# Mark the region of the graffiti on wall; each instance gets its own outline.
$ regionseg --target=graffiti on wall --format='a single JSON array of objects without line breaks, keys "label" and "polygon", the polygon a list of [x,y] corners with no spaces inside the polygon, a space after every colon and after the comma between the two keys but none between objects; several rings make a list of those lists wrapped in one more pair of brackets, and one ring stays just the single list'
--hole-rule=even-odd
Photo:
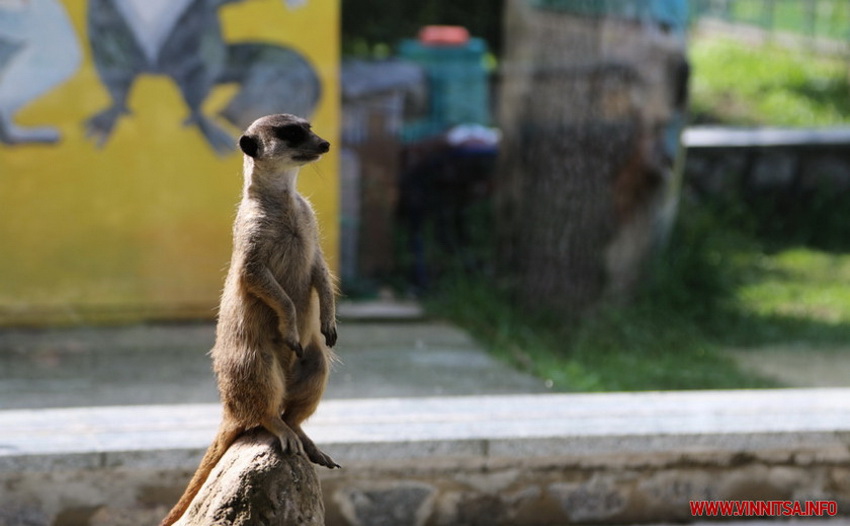
[{"label": "graffiti on wall", "polygon": [[[300,53],[284,45],[259,41],[226,42],[223,36],[219,16],[221,6],[245,0],[89,0],[86,11],[87,42],[99,78],[109,94],[110,104],[84,121],[87,136],[99,147],[106,145],[120,119],[130,113],[126,100],[134,82],[142,75],[164,75],[177,84],[189,114],[182,124],[195,127],[215,152],[225,155],[234,149],[234,137],[202,112],[202,105],[216,85],[235,84],[239,89],[219,113],[220,117],[242,130],[260,115],[285,112],[310,117],[320,97],[321,84],[313,67]],[[0,0],[0,142],[9,144],[57,142],[59,133],[49,127],[24,128],[15,125],[15,112],[72,76],[81,61],[80,42],[59,0]],[[287,2],[292,9],[304,2]]]},{"label": "graffiti on wall", "polygon": [[15,116],[20,109],[66,80],[75,73],[81,62],[81,51],[79,42],[66,12],[58,0],[0,0],[0,142],[11,145],[26,143],[53,143],[60,139],[59,132],[51,126],[26,127],[15,125]]}]

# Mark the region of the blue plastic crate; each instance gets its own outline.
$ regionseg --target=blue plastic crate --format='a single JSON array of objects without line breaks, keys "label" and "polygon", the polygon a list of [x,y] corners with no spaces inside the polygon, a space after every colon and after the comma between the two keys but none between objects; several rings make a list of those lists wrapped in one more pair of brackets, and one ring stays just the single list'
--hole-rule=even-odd
[{"label": "blue plastic crate", "polygon": [[490,107],[488,81],[488,73],[485,65],[486,43],[480,38],[472,38],[463,46],[425,45],[415,40],[405,40],[401,42],[398,52],[400,57],[418,63],[425,69],[429,84],[429,113],[427,118],[410,124],[403,131],[403,140],[412,141],[441,132],[454,125],[464,123],[490,124]]}]

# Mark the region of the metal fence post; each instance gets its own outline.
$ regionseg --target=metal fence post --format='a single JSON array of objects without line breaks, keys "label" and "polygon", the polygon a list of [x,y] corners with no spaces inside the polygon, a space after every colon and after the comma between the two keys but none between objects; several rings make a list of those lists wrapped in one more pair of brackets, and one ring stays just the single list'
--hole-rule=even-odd
[{"label": "metal fence post", "polygon": [[806,21],[806,29],[810,37],[814,39],[816,35],[816,30],[818,6],[818,0],[810,0],[804,3],[806,11],[807,10],[805,19]]},{"label": "metal fence post", "polygon": [[763,29],[767,31],[772,35],[774,31],[774,14],[775,2],[772,0],[763,0],[762,5],[762,9],[761,24]]}]

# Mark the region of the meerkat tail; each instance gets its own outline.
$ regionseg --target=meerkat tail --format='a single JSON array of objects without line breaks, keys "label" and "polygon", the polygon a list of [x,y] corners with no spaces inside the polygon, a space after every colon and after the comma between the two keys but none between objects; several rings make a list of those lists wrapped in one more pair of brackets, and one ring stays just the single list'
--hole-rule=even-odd
[{"label": "meerkat tail", "polygon": [[229,447],[244,430],[244,427],[229,420],[225,419],[221,424],[215,438],[203,457],[199,466],[188,485],[183,495],[160,524],[160,526],[170,526],[181,518],[207,479],[210,473],[223,456]]}]

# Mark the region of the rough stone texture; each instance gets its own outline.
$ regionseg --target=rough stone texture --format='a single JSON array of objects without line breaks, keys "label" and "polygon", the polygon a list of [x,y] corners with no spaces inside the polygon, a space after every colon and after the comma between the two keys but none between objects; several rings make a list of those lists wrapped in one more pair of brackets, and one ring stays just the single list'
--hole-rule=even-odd
[{"label": "rough stone texture", "polygon": [[[649,465],[640,463],[647,457],[632,457],[633,466],[626,467],[615,461],[604,467],[605,459],[595,457],[596,466],[586,465],[582,459],[551,459],[547,462],[523,466],[518,476],[506,487],[500,487],[507,473],[515,473],[517,465],[500,466],[491,462],[471,463],[430,469],[420,463],[394,466],[353,465],[343,472],[327,473],[323,480],[326,493],[334,495],[326,521],[327,526],[349,526],[373,524],[523,526],[583,524],[625,524],[691,521],[690,500],[836,500],[841,514],[847,505],[846,474],[847,464],[822,463],[795,465],[792,454],[775,452],[784,460],[779,464],[757,458],[735,460],[719,456],[703,465],[684,455],[655,455]],[[470,473],[475,473],[480,479],[494,479],[489,487],[468,485]],[[429,495],[425,506],[420,499],[395,498],[413,488],[418,496]],[[360,515],[339,511],[340,508],[359,509]]]},{"label": "rough stone texture", "polygon": [[176,526],[208,526],[212,524],[232,526],[320,526],[324,524],[324,509],[318,477],[311,463],[303,456],[283,455],[276,438],[264,430],[257,430],[237,439],[211,473],[207,481]]},{"label": "rough stone texture", "polygon": [[557,500],[561,505],[570,522],[598,521],[615,516],[626,507],[628,500],[622,491],[618,489],[612,479],[601,475],[592,477],[588,480],[580,483],[556,483],[549,486],[548,490]]},{"label": "rough stone texture", "polygon": [[755,162],[750,177],[750,182],[754,189],[764,189],[787,188],[791,186],[794,181],[797,165],[797,157],[790,153],[786,152],[769,152],[762,154]]},{"label": "rough stone texture", "polygon": [[337,491],[333,498],[347,524],[362,526],[421,526],[430,515],[435,489],[432,485],[421,483],[402,481],[382,481],[377,483],[353,484]]},{"label": "rough stone texture", "polygon": [[7,526],[40,526],[49,524],[47,516],[39,510],[29,508],[25,506],[16,508],[8,507],[0,510],[0,525]]},{"label": "rough stone texture", "polygon": [[842,156],[826,154],[817,156],[804,157],[800,184],[803,189],[810,191],[825,187],[838,192],[847,192],[850,188],[850,155]]},{"label": "rough stone texture", "polygon": [[[418,526],[540,526],[545,525],[667,523],[693,521],[687,501],[709,499],[762,500],[835,500],[845,522],[850,504],[850,461],[819,460],[792,450],[778,450],[755,456],[714,453],[699,457],[672,453],[619,457],[608,455],[583,458],[552,458],[536,463],[480,461],[438,465],[428,461],[355,463],[339,471],[320,471],[326,507],[325,524],[331,526],[413,525]],[[58,501],[49,506],[36,502],[0,505],[0,526],[155,526],[175,500],[188,473],[168,471],[132,473],[111,468],[63,474],[61,481],[47,473],[28,473],[19,481],[40,492],[49,502],[55,495]],[[247,524],[275,524],[258,520]],[[7,493],[8,486],[0,486],[0,493]],[[210,521],[202,524],[230,524]]]}]

